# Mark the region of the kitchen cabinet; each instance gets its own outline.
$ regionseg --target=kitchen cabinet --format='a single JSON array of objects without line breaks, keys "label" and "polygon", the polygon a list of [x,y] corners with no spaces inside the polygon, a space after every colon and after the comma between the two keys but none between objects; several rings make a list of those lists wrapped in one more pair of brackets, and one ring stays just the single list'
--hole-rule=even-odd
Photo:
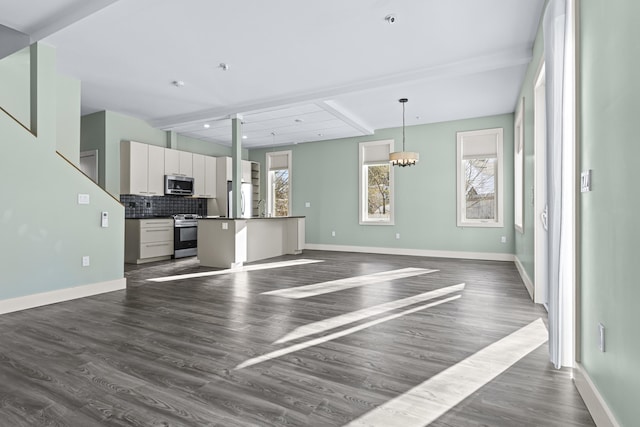
[{"label": "kitchen cabinet", "polygon": [[164,160],[164,175],[172,175],[193,177],[193,153],[166,148],[164,150],[165,157]]},{"label": "kitchen cabinet", "polygon": [[132,141],[122,141],[121,145],[120,188],[120,194],[155,195],[160,195],[164,194],[164,148]]},{"label": "kitchen cabinet", "polygon": [[162,260],[166,259],[170,259],[174,251],[174,223],[173,219],[125,219],[125,262],[137,264]]},{"label": "kitchen cabinet", "polygon": [[217,161],[215,157],[206,156],[198,154],[193,154],[193,167],[194,189],[194,196],[204,198],[216,198],[217,191],[216,186],[217,178],[216,174],[217,170]]}]

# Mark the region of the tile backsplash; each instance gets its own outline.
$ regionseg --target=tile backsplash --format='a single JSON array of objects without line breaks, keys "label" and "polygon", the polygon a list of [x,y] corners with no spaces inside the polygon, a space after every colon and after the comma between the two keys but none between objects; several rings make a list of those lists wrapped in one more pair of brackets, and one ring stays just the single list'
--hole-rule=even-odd
[{"label": "tile backsplash", "polygon": [[207,216],[207,199],[178,196],[150,196],[128,195],[120,195],[120,200],[125,208],[125,218],[139,218],[159,216],[169,216],[175,214],[195,214],[203,216]]}]

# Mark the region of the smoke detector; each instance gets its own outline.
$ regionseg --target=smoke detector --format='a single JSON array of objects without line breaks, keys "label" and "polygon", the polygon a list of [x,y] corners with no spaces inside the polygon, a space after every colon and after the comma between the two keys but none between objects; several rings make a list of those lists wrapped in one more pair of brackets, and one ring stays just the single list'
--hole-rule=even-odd
[{"label": "smoke detector", "polygon": [[389,24],[393,24],[397,22],[397,18],[395,14],[390,14],[384,17],[385,21]]}]

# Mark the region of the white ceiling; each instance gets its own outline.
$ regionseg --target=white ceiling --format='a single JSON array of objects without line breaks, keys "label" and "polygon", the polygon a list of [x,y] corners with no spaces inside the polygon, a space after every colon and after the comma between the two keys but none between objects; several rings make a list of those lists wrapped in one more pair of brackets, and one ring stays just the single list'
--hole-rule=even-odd
[{"label": "white ceiling", "polygon": [[[143,119],[156,127],[190,135],[195,138],[231,144],[230,115],[240,114],[245,124],[243,146],[248,148],[372,134],[375,129],[402,126],[402,109],[397,100],[406,96],[407,125],[420,124],[513,112],[532,49],[544,0],[347,0],[302,1],[298,0],[20,0],[0,0],[0,23],[57,47],[59,71],[82,81],[82,114],[108,109]],[[384,16],[394,13],[397,23],[388,24]],[[182,88],[171,84],[176,80],[185,81]],[[221,63],[229,64],[228,72],[219,67]]]}]

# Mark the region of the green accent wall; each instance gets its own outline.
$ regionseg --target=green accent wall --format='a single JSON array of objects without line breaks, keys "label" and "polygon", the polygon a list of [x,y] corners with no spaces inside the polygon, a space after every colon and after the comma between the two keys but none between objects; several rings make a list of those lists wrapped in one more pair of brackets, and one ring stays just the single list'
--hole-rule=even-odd
[{"label": "green accent wall", "polygon": [[[124,248],[124,209],[119,203],[56,153],[59,147],[71,148],[69,139],[79,121],[79,115],[74,118],[56,112],[60,105],[70,106],[72,111],[79,111],[80,99],[76,83],[65,78],[63,85],[55,71],[55,49],[38,43],[33,47],[37,61],[37,98],[34,105],[37,110],[37,137],[27,131],[6,114],[0,112],[0,131],[6,154],[0,157],[0,169],[5,177],[20,177],[10,181],[14,185],[3,185],[0,190],[0,242],[0,257],[2,265],[0,277],[0,300],[7,299],[123,278]],[[100,215],[102,211],[110,212],[109,228],[100,228]],[[77,205],[78,193],[89,194],[91,203],[87,205]],[[81,267],[81,258],[86,255],[91,257],[90,267]],[[65,141],[58,141],[59,134],[65,136]],[[64,87],[72,87],[68,93]]]},{"label": "green accent wall", "polygon": [[80,139],[80,118],[81,114],[80,99],[80,81],[64,76],[58,76],[57,79],[56,95],[57,107],[56,111],[57,115],[56,144],[56,148],[64,157],[75,165],[79,167]]},{"label": "green accent wall", "polygon": [[[360,142],[391,139],[396,141],[396,149],[401,148],[402,128],[380,129],[372,136],[359,137],[293,145],[266,150],[258,149],[248,151],[250,160],[261,163],[262,183],[266,183],[265,156],[267,151],[292,150],[292,187],[293,215],[306,215],[306,242],[316,244],[431,250],[514,254],[513,200],[513,114],[406,127],[406,149],[420,152],[420,161],[417,166],[395,169],[395,226],[358,225],[358,146]],[[504,228],[460,228],[456,226],[456,132],[492,128],[504,128]],[[507,236],[507,243],[501,243],[501,236]],[[262,197],[265,198],[265,185],[262,185]],[[305,202],[311,202],[311,208],[305,208]],[[395,238],[396,233],[400,233],[400,239]],[[330,236],[335,229],[336,237]]]},{"label": "green accent wall", "polygon": [[[580,343],[581,362],[621,426],[637,426],[640,419],[640,406],[637,399],[640,394],[640,334],[637,329],[640,324],[640,287],[637,268],[640,237],[637,214],[640,209],[636,176],[638,170],[635,160],[640,157],[637,120],[640,115],[640,80],[637,73],[640,68],[640,28],[636,19],[640,16],[640,3],[636,0],[617,0],[604,2],[581,1],[580,43],[581,105],[579,170],[592,169],[592,191],[580,195],[579,209],[581,221],[580,268]],[[598,350],[598,322],[606,326],[606,353]]]},{"label": "green accent wall", "polygon": [[537,219],[534,210],[535,164],[534,106],[534,96],[535,80],[543,62],[544,48],[543,31],[540,25],[534,45],[532,59],[528,67],[521,91],[519,99],[524,98],[523,122],[524,128],[524,188],[523,192],[524,208],[524,222],[523,233],[515,232],[515,254],[531,281],[535,283],[535,235],[534,226]]}]

